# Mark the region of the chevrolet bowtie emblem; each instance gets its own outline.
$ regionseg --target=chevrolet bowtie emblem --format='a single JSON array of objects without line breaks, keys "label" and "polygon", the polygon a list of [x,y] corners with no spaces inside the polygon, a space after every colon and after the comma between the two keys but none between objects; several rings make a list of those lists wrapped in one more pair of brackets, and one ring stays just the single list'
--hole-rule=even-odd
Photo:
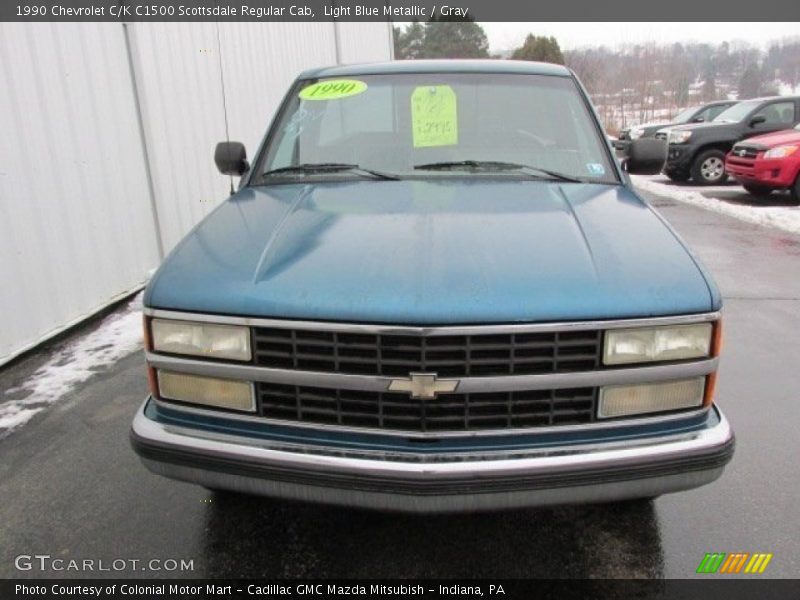
[{"label": "chevrolet bowtie emblem", "polygon": [[453,379],[437,379],[436,373],[409,373],[410,377],[406,379],[392,379],[389,385],[388,391],[397,392],[405,392],[410,394],[412,398],[421,399],[434,399],[438,393],[450,393],[455,392],[459,384],[459,380]]}]

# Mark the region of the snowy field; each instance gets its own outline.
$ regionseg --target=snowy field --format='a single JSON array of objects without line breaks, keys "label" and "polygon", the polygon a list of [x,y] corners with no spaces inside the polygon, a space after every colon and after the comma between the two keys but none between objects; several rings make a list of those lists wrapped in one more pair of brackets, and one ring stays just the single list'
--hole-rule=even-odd
[{"label": "snowy field", "polygon": [[142,302],[141,292],[119,310],[103,319],[94,330],[64,345],[22,385],[5,391],[3,396],[14,396],[19,399],[6,399],[0,396],[0,437],[28,422],[32,417],[55,402],[65,397],[80,384],[117,361],[142,347],[143,335],[141,310]]},{"label": "snowy field", "polygon": [[632,179],[635,186],[639,189],[736,218],[743,221],[800,235],[800,206],[790,205],[788,197],[773,193],[766,201],[755,199],[737,185],[714,186],[706,187],[677,184],[662,175],[650,176],[633,175]]}]

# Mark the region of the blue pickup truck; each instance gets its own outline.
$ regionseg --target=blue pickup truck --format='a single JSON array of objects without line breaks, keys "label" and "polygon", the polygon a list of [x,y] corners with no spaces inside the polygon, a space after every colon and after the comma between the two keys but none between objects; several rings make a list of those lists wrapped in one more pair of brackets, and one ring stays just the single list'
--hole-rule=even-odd
[{"label": "blue pickup truck", "polygon": [[719,477],[734,451],[733,430],[713,401],[721,334],[721,298],[713,280],[672,229],[632,188],[628,173],[663,164],[663,156],[632,156],[625,170],[615,159],[585,91],[571,70],[557,65],[499,61],[412,61],[312,69],[301,74],[288,91],[251,163],[241,143],[220,142],[214,157],[223,174],[240,177],[239,189],[181,240],[149,283],[145,297],[146,358],[151,391],[133,420],[131,442],[147,468],[160,475],[223,490],[350,506],[421,512],[462,511],[654,497],[707,484]]}]

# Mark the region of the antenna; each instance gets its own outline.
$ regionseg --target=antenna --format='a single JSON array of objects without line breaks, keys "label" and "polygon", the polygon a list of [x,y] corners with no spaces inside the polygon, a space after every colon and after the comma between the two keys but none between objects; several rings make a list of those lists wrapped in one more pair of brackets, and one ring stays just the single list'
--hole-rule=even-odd
[{"label": "antenna", "polygon": [[[225,86],[223,61],[222,57],[221,40],[219,21],[217,20],[215,24],[216,26],[218,57],[219,67],[223,110],[226,142],[230,142],[229,126],[227,106]],[[233,176],[229,174],[230,186],[230,193],[232,196],[235,192],[233,181]]]}]

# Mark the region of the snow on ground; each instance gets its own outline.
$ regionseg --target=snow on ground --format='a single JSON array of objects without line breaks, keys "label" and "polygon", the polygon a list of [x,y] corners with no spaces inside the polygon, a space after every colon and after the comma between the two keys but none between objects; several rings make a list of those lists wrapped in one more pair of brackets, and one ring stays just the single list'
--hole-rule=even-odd
[{"label": "snow on ground", "polygon": [[20,399],[4,400],[0,396],[0,437],[27,422],[36,414],[65,396],[79,384],[85,381],[98,372],[138,349],[142,346],[142,292],[129,302],[126,307],[106,317],[97,328],[60,349],[21,386],[7,390],[4,395],[24,396]]},{"label": "snow on ground", "polygon": [[782,230],[800,235],[800,206],[757,206],[732,203],[712,197],[707,197],[703,194],[713,194],[726,188],[677,186],[662,176],[650,176],[632,175],[632,181],[637,188],[676,200],[730,216],[746,222]]}]

